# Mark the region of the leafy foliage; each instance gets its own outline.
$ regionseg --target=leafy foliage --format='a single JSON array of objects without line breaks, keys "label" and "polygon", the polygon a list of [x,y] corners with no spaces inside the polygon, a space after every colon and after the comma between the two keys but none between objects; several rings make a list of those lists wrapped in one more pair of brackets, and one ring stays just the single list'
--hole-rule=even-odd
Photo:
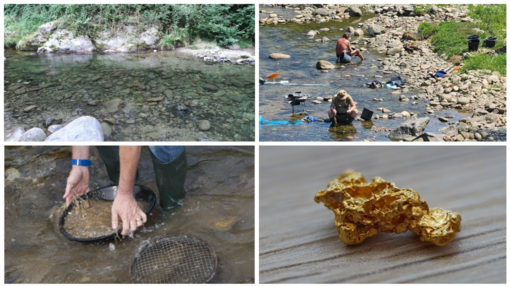
[{"label": "leafy foliage", "polygon": [[255,11],[255,5],[225,4],[221,5],[197,4],[172,5],[154,4],[89,4],[85,5],[69,4],[5,4],[4,9],[4,27],[8,35],[5,40],[5,45],[9,46],[35,31],[41,25],[58,19],[62,19],[61,25],[78,34],[85,34],[91,36],[106,28],[114,28],[126,25],[134,25],[141,29],[148,26],[156,26],[165,36],[160,44],[167,48],[187,45],[199,38],[215,41],[223,46],[228,45],[242,41],[254,43]]}]

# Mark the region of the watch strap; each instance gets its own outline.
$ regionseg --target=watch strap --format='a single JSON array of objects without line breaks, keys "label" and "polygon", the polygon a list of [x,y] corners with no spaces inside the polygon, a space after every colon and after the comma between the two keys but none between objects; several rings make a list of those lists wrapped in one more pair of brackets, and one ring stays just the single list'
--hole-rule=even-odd
[{"label": "watch strap", "polygon": [[93,163],[89,160],[85,159],[72,159],[71,162],[72,165],[83,166],[89,166]]}]

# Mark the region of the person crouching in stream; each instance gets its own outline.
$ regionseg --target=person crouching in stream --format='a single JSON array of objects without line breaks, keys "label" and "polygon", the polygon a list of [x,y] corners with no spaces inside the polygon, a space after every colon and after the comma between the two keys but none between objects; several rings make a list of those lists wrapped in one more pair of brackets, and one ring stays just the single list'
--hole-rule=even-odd
[{"label": "person crouching in stream", "polygon": [[356,108],[356,104],[353,100],[351,96],[344,90],[340,90],[333,98],[328,114],[330,118],[330,121],[336,125],[339,124],[351,124],[354,119],[355,119],[359,112]]},{"label": "person crouching in stream", "polygon": [[365,59],[362,54],[360,50],[356,49],[352,49],[349,41],[350,33],[346,32],[345,34],[344,32],[343,38],[339,39],[336,46],[337,63],[350,63],[351,61],[351,57],[355,56],[359,57],[362,61]]}]

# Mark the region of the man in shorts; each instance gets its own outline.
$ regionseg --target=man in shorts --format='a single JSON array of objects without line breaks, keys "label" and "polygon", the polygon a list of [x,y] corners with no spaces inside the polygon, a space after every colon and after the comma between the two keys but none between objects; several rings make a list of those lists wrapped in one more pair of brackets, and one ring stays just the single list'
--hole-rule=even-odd
[{"label": "man in shorts", "polygon": [[355,119],[359,112],[356,108],[356,104],[353,100],[351,96],[344,90],[340,90],[334,97],[328,112],[331,121],[335,124],[350,124]]},{"label": "man in shorts", "polygon": [[352,49],[349,41],[350,33],[346,32],[345,34],[344,32],[343,38],[339,39],[337,42],[336,51],[337,59],[337,63],[350,63],[351,61],[351,57],[354,56],[358,56],[363,62],[364,58],[361,52],[357,49]]}]

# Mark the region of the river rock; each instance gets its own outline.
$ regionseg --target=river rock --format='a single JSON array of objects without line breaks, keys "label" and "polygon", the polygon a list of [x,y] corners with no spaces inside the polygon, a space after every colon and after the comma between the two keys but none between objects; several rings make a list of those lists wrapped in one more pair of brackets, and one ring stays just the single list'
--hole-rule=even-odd
[{"label": "river rock", "polygon": [[369,33],[371,36],[375,36],[384,33],[385,29],[381,26],[376,24],[372,24],[367,27],[368,34]]},{"label": "river rock", "polygon": [[352,17],[358,17],[362,16],[362,12],[361,9],[355,6],[353,6],[349,8],[349,15]]},{"label": "river rock", "polygon": [[322,70],[335,69],[335,65],[327,61],[323,60],[319,60],[316,65],[316,68],[320,70]]},{"label": "river rock", "polygon": [[32,111],[36,109],[38,107],[35,105],[31,105],[29,106],[24,109],[23,110],[24,113],[27,113]]},{"label": "river rock", "polygon": [[123,103],[122,99],[116,98],[111,100],[106,104],[106,108],[109,113],[113,113],[118,111],[119,107],[119,105]]},{"label": "river rock", "polygon": [[272,59],[288,59],[292,56],[286,54],[280,53],[273,53],[269,55],[269,58]]},{"label": "river rock", "polygon": [[63,126],[61,125],[52,125],[48,127],[48,131],[52,133],[53,133],[63,128]]},{"label": "river rock", "polygon": [[418,40],[418,37],[414,34],[408,31],[407,31],[403,34],[402,39],[408,40],[412,40],[414,41]]},{"label": "river rock", "polygon": [[17,43],[16,48],[17,50],[26,51],[37,51],[38,48],[46,42],[47,38],[39,32],[26,36]]},{"label": "river rock", "polygon": [[24,127],[20,127],[22,126],[18,127],[11,133],[7,135],[7,139],[4,141],[9,142],[18,142],[20,138],[25,132],[25,131]]},{"label": "river rock", "polygon": [[22,88],[20,88],[14,91],[16,92],[13,92],[17,95],[23,94],[27,91],[26,90],[23,86]]},{"label": "river rock", "polygon": [[120,29],[110,30],[108,29],[98,32],[94,38],[94,41],[99,50],[107,52],[125,52],[123,53],[134,52],[140,50],[151,50],[157,48],[157,45],[162,35],[156,27],[150,27],[146,30],[140,33],[139,33],[137,28],[133,26],[127,25]]},{"label": "river rock", "polygon": [[88,116],[84,116],[76,119],[71,122],[63,128],[57,131],[48,137],[45,141],[74,141],[88,141],[86,142],[104,141],[104,137],[103,133],[102,128],[98,120],[92,117]]},{"label": "river rock", "polygon": [[492,75],[487,78],[487,79],[489,83],[497,83],[499,82],[499,78],[498,75]]},{"label": "river rock", "polygon": [[460,97],[459,99],[458,97],[457,103],[463,105],[470,103],[470,100],[468,98],[464,97]]},{"label": "river rock", "polygon": [[13,168],[8,168],[5,172],[6,180],[9,181],[14,181],[16,179],[20,178],[21,176],[20,172],[17,169]]},{"label": "river rock", "polygon": [[392,139],[401,140],[408,140],[414,138],[423,133],[423,132],[430,120],[429,116],[422,118],[411,118],[389,133],[388,137]]},{"label": "river rock", "polygon": [[78,53],[90,53],[96,50],[96,49],[91,40],[88,36],[81,35],[76,37],[74,35],[71,31],[64,29],[59,29],[54,32],[42,46],[37,49],[37,53],[56,53],[54,52],[63,53],[71,52]]},{"label": "river rock", "polygon": [[363,30],[362,29],[358,29],[356,30],[355,30],[353,34],[355,35],[353,36],[363,36],[364,34]]},{"label": "river rock", "polygon": [[402,48],[402,46],[396,46],[398,47],[389,48],[386,53],[388,55],[392,55],[399,54],[401,52]]},{"label": "river rock", "polygon": [[329,16],[329,11],[323,8],[318,8],[313,11],[313,15]]},{"label": "river rock", "polygon": [[307,34],[307,36],[312,37],[316,36],[319,32],[314,30],[310,30]]},{"label": "river rock", "polygon": [[116,121],[114,118],[105,118],[104,121],[105,122],[110,125],[114,125]]},{"label": "river rock", "polygon": [[49,37],[51,33],[53,33],[57,27],[61,24],[62,20],[63,19],[58,19],[58,20],[50,22],[43,24],[40,26],[38,28],[39,33],[44,36]]},{"label": "river rock", "polygon": [[30,142],[43,141],[46,139],[46,135],[44,131],[40,128],[32,128],[24,133],[19,139],[20,142]]},{"label": "river rock", "polygon": [[168,89],[167,89],[163,91],[164,95],[169,99],[171,99],[173,94],[172,95],[172,90]]},{"label": "river rock", "polygon": [[439,115],[438,119],[439,121],[444,122],[448,122],[450,121],[446,118],[444,117],[440,117]]},{"label": "river rock", "polygon": [[43,124],[44,127],[47,128],[52,125],[59,124],[63,123],[62,122],[62,119],[60,119],[48,118]]},{"label": "river rock", "polygon": [[214,86],[216,85],[207,84],[207,85],[202,86],[205,87],[203,88],[211,92],[213,92],[213,93],[218,91],[219,90],[218,87]]},{"label": "river rock", "polygon": [[210,127],[210,122],[207,120],[201,120],[198,122],[198,126],[199,130],[203,131],[207,131],[209,130],[211,126]]},{"label": "river rock", "polygon": [[105,139],[109,139],[110,135],[111,137],[112,130],[109,124],[106,123],[104,122],[100,124],[103,132],[104,136]]},{"label": "river rock", "polygon": [[145,101],[147,102],[158,102],[163,100],[165,98],[161,97],[152,97],[154,98],[150,98]]}]

